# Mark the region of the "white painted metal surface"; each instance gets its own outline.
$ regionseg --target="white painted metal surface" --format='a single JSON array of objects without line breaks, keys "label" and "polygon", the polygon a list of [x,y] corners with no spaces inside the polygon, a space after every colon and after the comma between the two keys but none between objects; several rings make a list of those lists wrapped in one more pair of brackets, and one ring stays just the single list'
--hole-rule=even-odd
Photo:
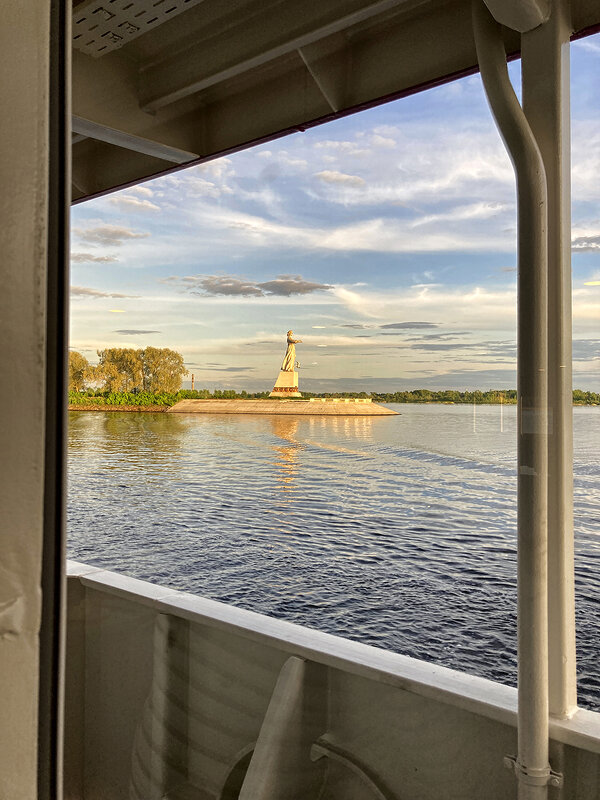
[{"label": "white painted metal surface", "polygon": [[203,0],[85,0],[76,6],[73,13],[72,39],[74,48],[83,53],[98,58],[120,48],[154,28],[168,21],[201,2]]},{"label": "white painted metal surface", "polygon": [[1,331],[0,372],[5,389],[0,396],[0,546],[2,554],[0,590],[0,797],[12,800],[28,800],[37,794],[38,705],[41,603],[40,590],[44,518],[44,448],[45,426],[44,365],[46,356],[46,298],[48,205],[49,121],[48,93],[49,75],[50,0],[3,5],[0,29],[0,232],[0,323]]},{"label": "white painted metal surface", "polygon": [[[72,130],[75,135],[84,138],[89,138],[139,153],[148,155],[171,163],[182,164],[191,161],[198,157],[197,153],[188,152],[162,143],[153,141],[137,136],[75,116],[72,116]],[[75,138],[71,141],[76,143]]]},{"label": "white painted metal surface", "polygon": [[547,192],[544,165],[536,140],[510,83],[500,28],[481,0],[473,0],[474,30],[482,79],[491,108],[515,169],[518,200],[518,319],[517,327],[518,381],[518,663],[519,719],[518,753],[515,766],[521,800],[541,800],[546,797],[550,773],[548,741],[547,500],[548,462],[547,433]]},{"label": "white painted metal surface", "polygon": [[[514,779],[503,765],[503,757],[516,747],[516,689],[236,608],[72,562],[69,569],[69,659],[67,752],[79,752],[67,771],[67,800],[108,797],[112,800],[130,800],[132,774],[146,771],[146,783],[137,783],[149,800],[153,784],[163,797],[210,800],[266,796],[316,800],[315,785],[330,800],[481,800],[505,800],[515,795]],[[553,749],[561,742],[566,745],[565,778],[572,800],[600,800],[600,715],[579,710],[571,720],[553,720],[550,730]]]},{"label": "white painted metal surface", "polygon": [[168,60],[152,64],[141,72],[142,107],[153,111],[222,82],[234,78],[289,54],[406,4],[406,0],[376,0],[364,3],[352,3],[329,0],[328,4],[309,6],[300,9],[284,3],[265,9],[261,28],[250,39],[244,25],[229,27],[218,49],[208,48],[202,42],[194,43]]},{"label": "white painted metal surface", "polygon": [[485,0],[486,5],[498,23],[522,33],[530,31],[548,21],[551,10],[551,0]]},{"label": "white painted metal surface", "polygon": [[[204,160],[368,106],[476,71],[477,63],[471,30],[470,0],[339,0],[296,2],[292,0],[208,0],[188,4],[181,14],[181,0],[156,4],[156,0],[118,0],[120,12],[127,16],[139,2],[164,16],[144,26],[104,49],[100,59],[74,48],[73,90],[74,114],[94,124],[190,153]],[[87,140],[73,143],[75,201],[173,169],[160,158],[131,150],[118,151],[104,142]],[[541,19],[549,0],[489,2],[508,25],[523,31]],[[597,0],[572,0],[572,26],[576,32],[600,21]],[[519,33],[506,26],[502,31],[507,53],[517,54],[521,45]],[[117,1],[94,0],[94,8],[110,9]],[[78,4],[74,13],[91,13],[92,5]],[[114,31],[101,28],[108,40]]]},{"label": "white painted metal surface", "polygon": [[574,713],[577,703],[576,680],[574,564],[573,511],[573,434],[572,387],[570,141],[570,21],[568,0],[553,0],[553,14],[546,24],[523,37],[522,81],[524,110],[543,158],[547,184],[548,214],[548,453],[550,467],[548,477],[548,571],[549,661],[549,706],[551,714],[564,718]]},{"label": "white painted metal surface", "polygon": [[[129,798],[132,746],[148,698],[168,723],[149,726],[160,790],[179,774],[183,783],[167,790],[169,797],[215,798],[242,780],[273,700],[271,719],[279,715],[276,686],[294,705],[302,687],[324,707],[313,677],[292,680],[283,667],[292,658],[314,663],[327,675],[327,729],[310,748],[326,762],[333,798],[370,798],[369,780],[379,793],[422,800],[513,797],[513,785],[501,762],[516,744],[516,693],[512,689],[206,601],[93,570],[70,580],[66,799]],[[74,111],[98,137],[73,137],[75,198],[96,195],[165,171],[165,154],[208,158],[372,104],[475,70],[469,0],[408,0],[378,4],[348,0],[313,5],[250,0],[189,2],[180,14],[179,0],[166,1],[159,19],[146,19],[145,28],[108,14],[90,35],[111,41],[98,57],[74,51]],[[0,299],[5,374],[18,362],[11,395],[3,398],[2,540],[6,576],[2,583],[0,794],[15,800],[36,795],[36,710],[45,436],[43,400],[26,389],[40,380],[48,361],[44,324],[61,325],[60,313],[44,304],[47,221],[49,4],[38,0],[7,4],[1,38],[3,125],[0,134],[4,224],[1,243],[6,290]],[[524,31],[542,21],[523,37],[524,106],[541,149],[548,178],[550,216],[557,223],[550,231],[549,395],[554,414],[548,453],[551,461],[550,592],[550,697],[553,714],[573,717],[548,721],[552,759],[559,758],[568,800],[599,800],[599,715],[575,710],[570,525],[569,327],[567,154],[565,88],[568,73],[565,54],[568,32],[600,24],[598,0],[572,0],[572,21],[558,16],[543,24],[543,2],[489,4],[508,26]],[[544,527],[544,385],[536,370],[544,371],[543,277],[538,270],[533,284],[520,284],[521,341],[531,333],[532,354],[521,350],[520,384],[532,393],[529,404],[521,404],[521,496],[532,500],[522,505],[521,619],[521,765],[546,773]],[[531,231],[522,219],[522,243],[535,262],[546,241],[533,214]],[[174,677],[179,666],[170,633],[183,627],[186,696]],[[185,758],[166,732],[186,720]],[[506,28],[502,33],[506,50],[517,53],[522,39]],[[546,791],[522,781],[526,795],[538,796]],[[43,630],[51,639],[60,623],[54,619]],[[181,75],[183,51],[195,56]],[[91,13],[92,3],[78,3],[76,13]],[[127,2],[105,0],[125,13]],[[53,560],[46,568],[60,574],[60,564]],[[202,60],[209,42],[214,56]],[[522,10],[534,13],[523,22]]]}]

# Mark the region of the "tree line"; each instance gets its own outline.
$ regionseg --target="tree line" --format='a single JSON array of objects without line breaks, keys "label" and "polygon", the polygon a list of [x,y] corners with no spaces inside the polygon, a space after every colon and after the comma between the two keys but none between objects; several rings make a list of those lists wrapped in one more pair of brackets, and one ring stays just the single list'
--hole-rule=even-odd
[{"label": "tree line", "polygon": [[[101,389],[88,389],[87,391],[73,390],[69,393],[69,405],[148,406],[163,406],[168,407],[184,399],[268,399],[269,391],[250,393],[243,391],[239,393],[232,389],[211,391],[207,389],[153,392],[143,391],[130,392],[122,391],[109,391]],[[374,402],[389,403],[404,403],[511,404],[516,403],[516,390],[500,391],[472,391],[460,392],[452,390],[438,391],[423,390],[403,391],[391,393],[344,392],[315,394],[308,392],[303,393],[303,398],[316,397],[342,398],[346,397],[371,398]],[[574,405],[600,405],[600,394],[581,390],[573,390],[573,401]]]},{"label": "tree line", "polygon": [[79,352],[69,351],[69,392],[80,392],[90,389],[105,393],[146,393],[150,394],[175,393],[181,388],[182,378],[187,372],[182,355],[168,348],[147,347],[143,349],[123,348],[111,348],[97,351],[99,360],[97,365],[93,365]]}]

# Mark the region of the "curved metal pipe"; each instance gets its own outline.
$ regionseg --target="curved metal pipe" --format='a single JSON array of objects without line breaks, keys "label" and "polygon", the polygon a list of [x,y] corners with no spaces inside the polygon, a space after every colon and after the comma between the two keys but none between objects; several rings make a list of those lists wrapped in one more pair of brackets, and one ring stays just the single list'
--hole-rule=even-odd
[{"label": "curved metal pipe", "polygon": [[550,769],[548,761],[548,631],[547,608],[547,341],[547,194],[545,170],[538,146],[509,80],[500,26],[493,19],[482,0],[472,0],[473,25],[479,65],[488,101],[515,170],[518,201],[518,320],[517,324],[518,356],[518,565],[518,752],[515,769],[519,782],[519,798],[530,800],[546,798]]}]

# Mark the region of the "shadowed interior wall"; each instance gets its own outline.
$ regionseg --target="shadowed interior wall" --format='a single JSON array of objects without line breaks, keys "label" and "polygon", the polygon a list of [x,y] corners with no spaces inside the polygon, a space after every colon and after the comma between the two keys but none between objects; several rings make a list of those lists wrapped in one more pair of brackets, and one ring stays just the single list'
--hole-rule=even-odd
[{"label": "shadowed interior wall", "polygon": [[15,800],[29,800],[37,795],[37,712],[40,605],[40,581],[42,550],[44,471],[44,394],[48,136],[48,77],[50,0],[30,2],[3,4],[0,32],[0,195],[0,342],[0,372],[3,390],[0,395],[0,549],[2,556],[0,571],[0,706],[3,722],[0,731],[0,797]]}]

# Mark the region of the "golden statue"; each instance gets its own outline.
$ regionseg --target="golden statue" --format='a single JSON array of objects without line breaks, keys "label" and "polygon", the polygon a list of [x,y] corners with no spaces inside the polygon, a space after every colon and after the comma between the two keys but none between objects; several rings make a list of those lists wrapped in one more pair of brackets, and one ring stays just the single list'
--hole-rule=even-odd
[{"label": "golden statue", "polygon": [[283,371],[293,372],[296,367],[295,344],[303,342],[300,339],[296,340],[292,338],[293,332],[294,331],[290,330],[287,333],[287,349],[283,361],[281,369]]}]

